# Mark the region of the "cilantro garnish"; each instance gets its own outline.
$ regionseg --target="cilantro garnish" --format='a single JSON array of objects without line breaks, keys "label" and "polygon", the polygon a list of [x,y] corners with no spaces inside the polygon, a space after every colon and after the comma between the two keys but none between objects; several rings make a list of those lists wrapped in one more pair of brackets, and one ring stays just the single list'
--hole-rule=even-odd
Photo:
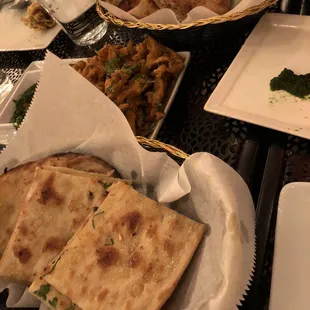
[{"label": "cilantro garnish", "polygon": [[107,76],[110,77],[113,72],[119,68],[120,68],[121,65],[120,58],[116,58],[118,57],[108,60],[105,61],[105,68]]},{"label": "cilantro garnish", "polygon": [[113,184],[111,183],[106,183],[101,180],[98,180],[98,183],[106,190]]},{"label": "cilantro garnish", "polygon": [[57,260],[55,262],[50,271],[49,271],[42,275],[42,277],[44,277],[49,274],[53,272],[55,269],[57,264],[61,258],[61,256],[59,256]]},{"label": "cilantro garnish", "polygon": [[72,304],[71,306],[64,310],[74,310],[75,308],[75,304]]},{"label": "cilantro garnish", "polygon": [[44,300],[48,299],[47,298],[47,294],[49,293],[51,285],[49,284],[45,284],[47,285],[41,285],[39,290],[35,291],[34,290],[34,294],[38,296]]},{"label": "cilantro garnish", "polygon": [[104,214],[104,211],[103,211],[101,212],[100,212],[94,215],[92,219],[92,225],[95,230],[95,220],[94,222],[95,217],[99,215]]},{"label": "cilantro garnish", "polygon": [[113,238],[109,238],[111,239],[109,240],[105,243],[105,247],[106,246],[114,245],[114,242]]},{"label": "cilantro garnish", "polygon": [[52,307],[56,309],[57,304],[58,300],[58,298],[56,297],[54,297],[53,300],[49,300],[48,302]]},{"label": "cilantro garnish", "polygon": [[25,116],[30,105],[35,92],[36,87],[36,83],[30,87],[21,95],[19,99],[15,100],[13,100],[15,104],[15,108],[10,122],[14,124],[15,128],[18,128],[21,124]]},{"label": "cilantro garnish", "polygon": [[111,85],[107,87],[106,90],[108,92],[113,93],[114,92],[114,88],[113,85]]}]

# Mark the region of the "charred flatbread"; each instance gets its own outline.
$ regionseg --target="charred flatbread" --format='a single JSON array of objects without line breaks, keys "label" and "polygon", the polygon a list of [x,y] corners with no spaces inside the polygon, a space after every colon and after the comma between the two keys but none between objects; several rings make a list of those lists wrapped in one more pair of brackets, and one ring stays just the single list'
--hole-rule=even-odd
[{"label": "charred flatbread", "polygon": [[106,189],[110,184],[110,182],[100,180],[100,174],[97,175],[97,179],[66,174],[56,171],[45,170],[37,167],[31,187],[27,195],[12,235],[0,261],[0,276],[9,280],[28,283],[32,282],[37,275],[41,274],[48,263],[63,249],[67,242],[79,228],[85,223],[87,216],[99,206],[106,197]]},{"label": "charred flatbread", "polygon": [[115,171],[112,167],[102,160],[96,157],[80,154],[69,153],[65,154],[51,156],[35,162],[31,162],[17,167],[5,173],[0,176],[0,258],[4,250],[13,231],[23,203],[31,186],[36,167],[44,165],[60,167],[67,167],[72,169],[105,174],[112,176],[116,175]]},{"label": "charred flatbread", "polygon": [[[205,225],[196,222],[142,195],[124,183],[119,182],[108,188],[109,194],[96,212],[81,229],[77,232],[57,258],[47,266],[46,275],[42,276],[44,283],[66,296],[75,304],[84,310],[117,309],[153,310],[161,308],[173,291],[187,266],[205,231]],[[30,287],[30,292],[42,299],[40,295],[42,281],[39,277]]]}]

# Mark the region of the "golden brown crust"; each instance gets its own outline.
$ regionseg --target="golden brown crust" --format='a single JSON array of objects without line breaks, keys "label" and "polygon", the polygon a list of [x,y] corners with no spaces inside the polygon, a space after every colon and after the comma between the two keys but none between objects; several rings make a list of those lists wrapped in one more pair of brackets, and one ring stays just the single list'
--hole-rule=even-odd
[{"label": "golden brown crust", "polygon": [[[205,226],[181,215],[140,194],[124,183],[116,183],[109,188],[109,195],[85,226],[76,233],[58,257],[59,261],[55,269],[43,278],[61,293],[68,297],[81,308],[85,310],[101,309],[110,310],[114,309],[123,310],[129,309],[142,310],[159,310],[171,294],[188,264],[205,231]],[[37,284],[37,279],[30,288],[31,293]]]},{"label": "golden brown crust", "polygon": [[[13,233],[0,261],[0,276],[20,282],[31,282],[34,278],[33,274],[39,274],[43,272],[43,268],[59,253],[77,230],[86,220],[88,216],[98,204],[99,206],[106,197],[106,192],[104,187],[101,183],[94,179],[64,174],[54,171],[43,170],[37,166],[33,182],[20,213]],[[93,198],[89,201],[89,192],[93,192]]]},{"label": "golden brown crust", "polygon": [[[117,174],[112,167],[102,160],[96,157],[86,155],[71,153],[67,153],[65,154],[58,154],[47,157],[34,162],[29,162],[11,169],[0,176],[0,256],[1,256],[6,246],[15,226],[19,214],[23,203],[30,188],[32,182],[36,167],[48,165],[58,167],[67,167],[72,169],[105,174],[112,172],[115,177]],[[42,193],[41,199],[45,200],[49,196],[54,194],[47,191]],[[54,196],[51,200],[61,202],[59,201],[63,198]]]}]

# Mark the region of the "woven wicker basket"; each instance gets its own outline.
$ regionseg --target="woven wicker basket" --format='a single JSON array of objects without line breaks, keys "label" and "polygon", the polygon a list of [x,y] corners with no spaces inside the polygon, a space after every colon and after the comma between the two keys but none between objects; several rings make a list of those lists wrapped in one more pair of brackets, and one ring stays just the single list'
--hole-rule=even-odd
[{"label": "woven wicker basket", "polygon": [[97,6],[96,6],[99,16],[108,22],[119,26],[134,29],[143,29],[148,30],[152,36],[162,39],[167,39],[188,45],[209,41],[222,35],[230,35],[237,32],[239,30],[246,30],[257,22],[267,8],[278,2],[278,0],[265,0],[259,5],[254,6],[243,11],[225,16],[217,16],[206,19],[202,19],[189,24],[157,24],[138,22],[131,22],[120,19],[100,6],[99,0],[96,0]]},{"label": "woven wicker basket", "polygon": [[146,149],[152,151],[158,151],[165,152],[171,157],[176,160],[179,164],[182,164],[184,160],[188,158],[190,156],[172,145],[166,144],[157,140],[153,140],[145,138],[146,137],[136,136],[137,140],[141,146],[142,146]]}]

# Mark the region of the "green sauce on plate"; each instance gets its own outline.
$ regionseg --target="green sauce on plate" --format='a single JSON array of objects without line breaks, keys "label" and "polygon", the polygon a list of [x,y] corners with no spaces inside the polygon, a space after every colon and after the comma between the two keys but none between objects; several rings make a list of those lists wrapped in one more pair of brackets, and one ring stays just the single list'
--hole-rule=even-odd
[{"label": "green sauce on plate", "polygon": [[286,91],[292,95],[303,99],[307,99],[310,94],[310,73],[303,75],[297,75],[291,70],[285,68],[280,74],[278,77],[273,78],[270,82],[270,89],[273,91],[282,90]]}]

